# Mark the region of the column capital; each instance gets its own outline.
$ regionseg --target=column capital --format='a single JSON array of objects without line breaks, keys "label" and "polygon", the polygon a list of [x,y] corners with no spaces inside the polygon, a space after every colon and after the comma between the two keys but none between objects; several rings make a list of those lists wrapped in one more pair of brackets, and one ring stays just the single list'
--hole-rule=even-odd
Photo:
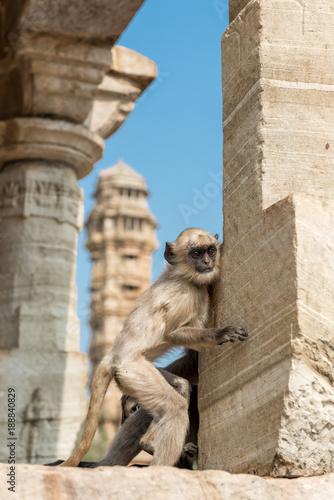
[{"label": "column capital", "polygon": [[103,140],[113,134],[123,123],[134,107],[134,102],[154,79],[157,73],[156,66],[153,61],[132,50],[122,47],[107,48],[92,45],[85,41],[59,39],[52,35],[41,34],[28,38],[20,38],[16,43],[16,51],[12,49],[0,66],[0,162],[0,167],[9,162],[25,159],[39,159],[60,162],[73,167],[79,179],[85,176],[92,170],[94,163],[101,158],[104,146]]},{"label": "column capital", "polygon": [[86,175],[92,170],[93,164],[101,158],[104,147],[104,141],[98,134],[92,132],[82,125],[75,124],[67,121],[44,118],[28,117],[24,118],[15,118],[0,122],[0,168],[7,164],[21,160],[37,159],[54,165],[56,163],[73,168],[76,173],[78,180]]}]

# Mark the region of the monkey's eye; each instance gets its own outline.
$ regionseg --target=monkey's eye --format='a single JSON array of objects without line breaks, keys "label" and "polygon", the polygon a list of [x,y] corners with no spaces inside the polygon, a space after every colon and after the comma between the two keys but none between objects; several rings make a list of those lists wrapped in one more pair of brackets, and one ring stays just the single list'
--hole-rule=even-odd
[{"label": "monkey's eye", "polygon": [[201,253],[201,252],[197,250],[193,250],[191,253],[191,256],[196,259],[198,259],[200,257]]},{"label": "monkey's eye", "polygon": [[216,249],[214,247],[210,247],[212,248],[209,248],[208,252],[209,256],[212,256],[216,254]]},{"label": "monkey's eye", "polygon": [[139,404],[136,404],[132,406],[129,412],[131,414],[135,412],[139,409]]}]

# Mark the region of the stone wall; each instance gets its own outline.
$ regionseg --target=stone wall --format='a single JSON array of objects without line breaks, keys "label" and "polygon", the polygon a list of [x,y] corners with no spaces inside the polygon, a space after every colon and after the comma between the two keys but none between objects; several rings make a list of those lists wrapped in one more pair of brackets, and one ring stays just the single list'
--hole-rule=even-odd
[{"label": "stone wall", "polygon": [[334,193],[333,120],[334,48],[332,38],[334,23],[334,9],[331,1],[268,0],[230,1],[231,23],[222,37],[223,86],[224,174],[223,198],[224,228],[221,279],[215,291],[214,320],[216,325],[240,325],[252,334],[244,344],[212,349],[200,358],[200,467],[277,476],[317,475],[334,470],[334,389],[333,385],[334,335]]}]

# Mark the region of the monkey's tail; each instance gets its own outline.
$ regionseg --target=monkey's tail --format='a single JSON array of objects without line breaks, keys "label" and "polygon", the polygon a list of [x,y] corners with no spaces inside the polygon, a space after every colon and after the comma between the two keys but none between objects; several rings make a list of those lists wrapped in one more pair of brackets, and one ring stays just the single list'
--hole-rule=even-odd
[{"label": "monkey's tail", "polygon": [[115,374],[113,369],[110,368],[110,360],[107,356],[101,362],[98,367],[92,383],[91,392],[91,396],[87,416],[83,433],[80,441],[73,453],[67,460],[60,465],[60,467],[76,467],[80,462],[82,458],[88,451],[96,431],[101,410],[105,394]]}]

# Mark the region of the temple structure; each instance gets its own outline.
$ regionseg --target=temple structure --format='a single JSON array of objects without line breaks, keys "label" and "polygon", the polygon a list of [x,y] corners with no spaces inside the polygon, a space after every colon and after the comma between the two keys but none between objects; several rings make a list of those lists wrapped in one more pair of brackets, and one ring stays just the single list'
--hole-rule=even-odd
[{"label": "temple structure", "polygon": [[[157,225],[149,209],[147,201],[148,191],[144,178],[121,160],[116,165],[100,172],[95,194],[96,203],[86,223],[88,237],[86,245],[91,254],[93,263],[91,285],[92,292],[90,325],[92,330],[92,337],[90,347],[90,356],[93,376],[97,365],[112,346],[115,338],[122,328],[125,320],[131,310],[136,299],[151,283],[152,252],[158,247],[155,232]],[[97,440],[103,440],[106,446],[120,424],[121,409],[120,404],[121,393],[113,380],[106,394],[99,426]]]},{"label": "temple structure", "polygon": [[[229,0],[229,25],[222,38],[223,116],[224,145],[223,156],[224,243],[222,249],[220,278],[213,289],[211,324],[218,328],[229,324],[243,327],[251,334],[245,342],[219,346],[200,352],[199,375],[199,463],[200,473],[151,467],[145,471],[119,467],[88,472],[18,465],[20,498],[35,498],[38,484],[41,498],[60,495],[76,498],[112,495],[104,483],[109,476],[114,493],[129,498],[188,496],[219,498],[222,484],[226,498],[244,498],[245,491],[257,498],[292,498],[299,486],[305,484],[299,498],[331,498],[334,466],[334,152],[334,11],[333,0]],[[143,0],[56,0],[17,0],[1,2],[0,71],[0,424],[0,460],[5,461],[3,479],[8,472],[9,440],[17,462],[41,462],[69,455],[86,412],[87,356],[78,350],[75,274],[78,232],[81,228],[82,194],[76,181],[88,174],[103,154],[104,141],[124,122],[136,99],[156,76],[155,63],[127,49],[113,46],[140,6]],[[93,294],[91,323],[94,330],[91,352],[94,365],[110,347],[137,295],[149,284],[150,255],[155,246],[155,222],[146,205],[146,184],[130,168],[120,164],[101,175],[96,193],[97,205],[88,222],[88,243],[93,259]],[[279,477],[320,476],[289,481],[284,493],[281,480],[232,476],[230,494],[227,489],[228,475],[224,471]],[[104,414],[107,431],[112,434],[118,416],[106,407]],[[185,478],[199,478],[196,489]],[[242,486],[236,495],[236,483]]]}]

